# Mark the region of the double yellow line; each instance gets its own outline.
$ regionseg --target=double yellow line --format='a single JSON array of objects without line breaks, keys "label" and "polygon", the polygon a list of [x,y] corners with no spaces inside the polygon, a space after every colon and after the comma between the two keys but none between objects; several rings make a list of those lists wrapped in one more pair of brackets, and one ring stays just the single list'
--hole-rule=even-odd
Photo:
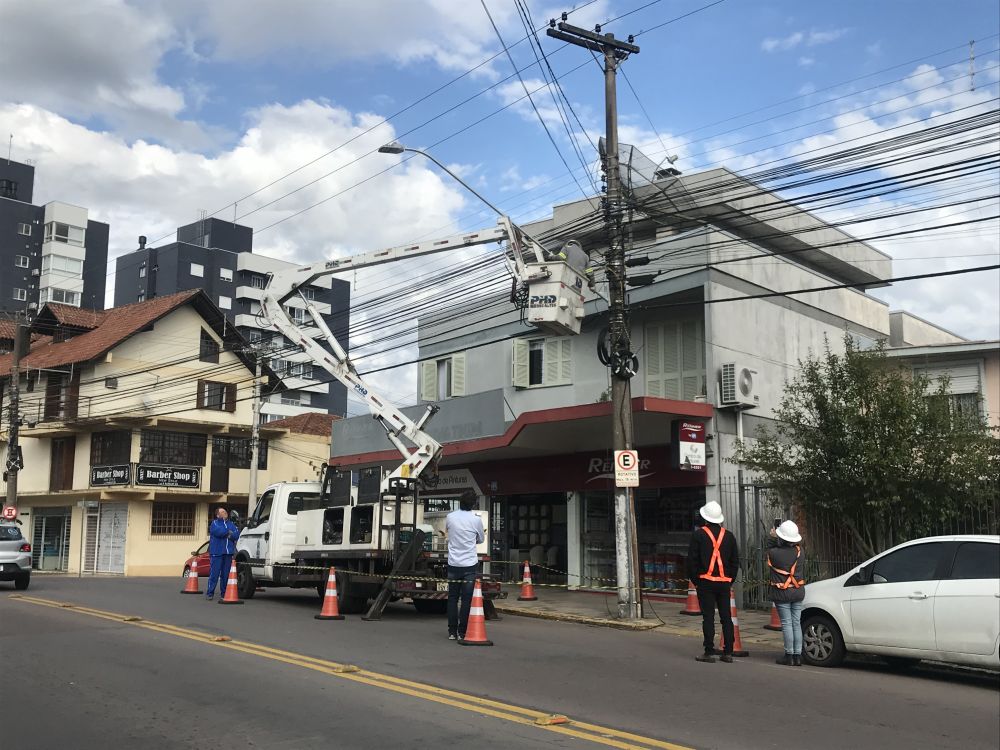
[{"label": "double yellow line", "polygon": [[339,663],[249,642],[233,640],[227,636],[215,635],[142,618],[78,605],[13,593],[8,598],[22,602],[76,613],[146,629],[279,662],[420,699],[556,733],[623,750],[692,750],[684,746],[556,715],[362,669],[352,665]]}]

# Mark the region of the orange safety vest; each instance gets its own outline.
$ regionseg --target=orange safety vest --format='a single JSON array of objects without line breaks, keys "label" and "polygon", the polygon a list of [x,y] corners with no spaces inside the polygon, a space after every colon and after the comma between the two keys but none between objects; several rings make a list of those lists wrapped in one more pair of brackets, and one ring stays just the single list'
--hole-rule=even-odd
[{"label": "orange safety vest", "polygon": [[713,535],[711,529],[707,526],[703,526],[702,529],[709,537],[713,545],[712,555],[711,555],[707,572],[700,574],[699,578],[709,581],[722,582],[732,582],[732,577],[726,576],[723,563],[721,556],[721,544],[726,532],[725,528],[720,528],[720,532],[718,538]]},{"label": "orange safety vest", "polygon": [[771,582],[771,585],[781,590],[785,590],[791,588],[799,588],[805,584],[804,580],[796,579],[795,574],[797,564],[801,555],[800,545],[796,545],[796,558],[788,571],[783,570],[778,568],[773,564],[769,554],[767,560],[768,564],[772,571],[780,575],[786,576],[786,579],[780,583]]}]

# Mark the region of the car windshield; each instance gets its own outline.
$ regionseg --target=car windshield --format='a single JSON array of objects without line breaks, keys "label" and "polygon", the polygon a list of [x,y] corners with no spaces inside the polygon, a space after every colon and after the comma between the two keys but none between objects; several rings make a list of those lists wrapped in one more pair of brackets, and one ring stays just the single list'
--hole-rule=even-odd
[{"label": "car windshield", "polygon": [[14,541],[21,540],[23,537],[18,527],[5,525],[0,527],[0,541]]}]

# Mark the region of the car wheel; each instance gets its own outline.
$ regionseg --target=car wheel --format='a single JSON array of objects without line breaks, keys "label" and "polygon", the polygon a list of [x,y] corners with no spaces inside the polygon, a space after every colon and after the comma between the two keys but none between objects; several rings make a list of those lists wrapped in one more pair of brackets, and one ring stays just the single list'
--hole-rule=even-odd
[{"label": "car wheel", "polygon": [[190,571],[190,567],[186,565],[185,564],[182,574],[182,581],[186,581],[186,580],[189,576]]},{"label": "car wheel", "polygon": [[256,583],[253,577],[250,564],[246,561],[237,561],[237,592],[241,600],[253,599],[256,589]]},{"label": "car wheel", "polygon": [[439,600],[417,599],[412,602],[418,613],[430,615],[441,615],[447,613],[447,600]]},{"label": "car wheel", "polygon": [[802,620],[803,641],[803,659],[808,665],[824,667],[836,667],[843,661],[846,649],[839,628],[829,616],[821,614],[812,614]]},{"label": "car wheel", "polygon": [[24,590],[28,589],[30,582],[30,573],[25,573],[19,575],[15,577],[14,581],[15,589],[18,590]]},{"label": "car wheel", "polygon": [[886,655],[881,657],[892,670],[899,671],[907,671],[917,665],[920,660],[916,658]]}]

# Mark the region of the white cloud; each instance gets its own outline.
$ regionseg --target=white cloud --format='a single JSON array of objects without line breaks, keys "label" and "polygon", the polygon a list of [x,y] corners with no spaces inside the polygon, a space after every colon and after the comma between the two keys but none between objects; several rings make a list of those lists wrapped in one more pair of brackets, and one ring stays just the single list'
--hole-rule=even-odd
[{"label": "white cloud", "polygon": [[815,58],[812,57],[802,56],[798,58],[797,62],[800,67],[811,67],[815,62]]},{"label": "white cloud", "polygon": [[763,40],[760,47],[768,53],[792,50],[800,46],[812,47],[833,42],[848,33],[849,29],[842,28],[838,29],[801,31],[796,31],[784,37],[770,37]]}]

